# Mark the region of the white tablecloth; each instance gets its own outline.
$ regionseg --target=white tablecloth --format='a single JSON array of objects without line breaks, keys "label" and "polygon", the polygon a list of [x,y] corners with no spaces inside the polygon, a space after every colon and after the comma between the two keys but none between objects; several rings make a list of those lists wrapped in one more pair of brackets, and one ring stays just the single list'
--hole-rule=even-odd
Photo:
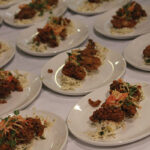
[{"label": "white tablecloth", "polygon": [[[40,94],[37,98],[27,109],[35,108],[41,110],[52,112],[58,115],[64,119],[65,121],[68,115],[68,114],[72,108],[77,102],[81,97],[77,97],[67,96],[61,95],[50,90],[43,86],[43,88]],[[110,49],[119,53],[122,53],[123,49],[133,40],[117,40],[109,39],[98,34],[94,32],[93,27],[94,21],[97,16],[81,16],[77,14],[71,12],[67,12],[66,11],[65,16],[79,19],[87,25],[88,25],[89,33],[89,37],[95,41],[100,43]],[[39,75],[42,67],[51,57],[34,57],[17,50],[15,56],[11,62],[7,65],[6,64],[5,69],[15,69],[24,70],[35,73]],[[150,150],[150,137],[148,137],[132,144],[124,145],[126,146],[114,147],[95,147],[84,143],[80,141],[70,134],[69,135],[67,145],[66,144],[65,150],[95,150],[100,149],[105,150],[109,149],[114,150]],[[150,83],[150,72],[146,72],[135,68],[128,64],[127,65],[126,71],[123,77],[125,80],[130,81],[146,82]],[[10,27],[4,24],[0,27],[0,38],[8,40],[14,43],[15,45],[16,39],[17,37],[18,39],[19,32],[23,29],[18,29]],[[150,0],[145,0],[145,3],[149,3],[150,5]],[[136,124],[135,127],[136,129]]]}]

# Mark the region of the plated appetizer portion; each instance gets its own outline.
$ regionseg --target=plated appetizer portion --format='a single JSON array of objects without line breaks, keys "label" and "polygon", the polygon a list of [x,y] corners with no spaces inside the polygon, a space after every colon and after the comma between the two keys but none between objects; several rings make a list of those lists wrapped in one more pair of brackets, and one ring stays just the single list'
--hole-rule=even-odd
[{"label": "plated appetizer portion", "polygon": [[70,53],[68,53],[68,58],[65,63],[64,67],[62,68],[61,85],[62,89],[67,90],[73,90],[73,89],[81,84],[81,81],[85,81],[83,80],[87,77],[86,76],[93,74],[94,76],[94,72],[98,71],[98,69],[103,63],[106,57],[106,56],[108,49],[100,47],[100,45],[99,45],[92,40],[90,39],[88,42],[87,46],[84,49],[80,50],[81,49],[74,50]]},{"label": "plated appetizer portion", "polygon": [[150,11],[149,10],[150,6],[146,4],[142,1],[141,4],[138,3],[134,1],[131,1],[127,3],[120,8],[120,6],[105,13],[101,15],[100,15],[96,18],[94,27],[96,30],[98,32],[104,35],[105,36],[116,39],[130,39],[136,37],[145,33],[149,32],[150,15]]},{"label": "plated appetizer portion", "polygon": [[116,15],[114,15],[111,21],[112,25],[112,26],[111,30],[112,34],[116,32],[116,33],[125,34],[133,31],[133,30],[137,23],[141,22],[143,18],[147,16],[147,14],[145,10],[143,9],[141,5],[134,1],[131,1],[129,2],[121,8],[118,11],[117,9]]},{"label": "plated appetizer portion", "polygon": [[139,103],[140,103],[143,98],[143,95],[141,85],[131,85],[131,84],[120,79],[118,80],[114,80],[113,82],[110,86],[109,95],[101,106],[101,107],[94,111],[90,118],[92,125],[96,126],[97,128],[96,132],[90,133],[87,134],[93,138],[100,138],[104,139],[112,137],[115,137],[116,131],[118,129],[124,126],[125,124],[125,120],[128,119],[135,118],[136,114],[137,116],[137,111],[140,107]]},{"label": "plated appetizer portion", "polygon": [[126,65],[125,61],[121,55],[113,51],[109,50],[105,47],[94,41],[90,39],[86,45],[87,46],[83,47],[76,48],[60,54],[49,60],[44,66],[41,71],[41,75],[43,83],[49,88],[59,93],[69,95],[83,95],[92,91],[97,88],[110,82],[116,77],[121,77],[125,70]]},{"label": "plated appetizer portion", "polygon": [[150,64],[150,45],[148,45],[143,51],[143,57],[146,64]]},{"label": "plated appetizer portion", "polygon": [[43,28],[38,28],[37,31],[38,31],[33,40],[31,44],[32,45],[31,50],[38,52],[42,52],[48,49],[49,47],[52,48],[58,47],[60,42],[64,40],[65,40],[68,35],[73,34],[74,30],[73,24],[70,19],[59,17],[51,17],[50,19]]},{"label": "plated appetizer portion", "polygon": [[19,116],[19,111],[15,111],[13,116],[8,116],[0,120],[0,133],[1,131],[0,138],[1,139],[0,148],[2,150],[14,150],[18,148],[23,149],[27,149],[35,139],[38,140],[43,140],[46,138],[42,135],[44,135],[45,128],[47,128],[49,124],[46,120],[41,120],[39,116],[33,117],[24,117],[20,115]]},{"label": "plated appetizer portion", "polygon": [[66,126],[65,121],[58,116],[52,113],[43,111],[39,111],[35,109],[30,110],[28,109],[29,110],[19,111],[17,110],[12,113],[10,113],[6,115],[1,116],[0,123],[0,137],[1,141],[0,144],[0,149],[3,150],[32,150],[30,149],[37,150],[42,150],[40,149],[48,150],[52,149],[57,150],[59,150],[63,149],[67,141],[68,134],[68,130]]},{"label": "plated appetizer portion", "polygon": [[4,15],[4,21],[8,24],[12,26],[19,27],[27,27],[32,25],[38,22],[42,21],[47,20],[48,17],[54,15],[58,16],[63,14],[65,12],[66,8],[66,6],[63,0],[27,0],[15,5],[7,10]]},{"label": "plated appetizer portion", "polygon": [[19,80],[19,76],[22,76],[18,74],[16,75],[18,76],[15,76],[9,71],[0,70],[0,90],[1,88],[0,93],[0,104],[7,103],[6,98],[7,100],[7,98],[11,93],[11,92],[15,91],[22,92],[23,90],[23,88],[21,82]]},{"label": "plated appetizer portion", "polygon": [[49,12],[57,6],[58,2],[58,0],[32,0],[31,2],[27,4],[23,4],[19,5],[19,7],[20,11],[16,13],[14,17],[15,21],[15,22],[20,23],[25,23],[32,20],[34,18],[38,16],[43,16],[45,12]]},{"label": "plated appetizer portion", "polygon": [[146,83],[132,83],[126,82],[121,79],[113,80],[110,85],[103,86],[91,93],[82,98],[77,103],[72,109],[69,114],[67,120],[68,127],[72,134],[81,140],[87,143],[98,146],[115,146],[122,145],[136,141],[150,135],[150,129],[149,125],[150,119],[147,113],[149,113],[150,102],[149,100],[150,92],[149,94],[150,85]]},{"label": "plated appetizer portion", "polygon": [[36,56],[51,56],[61,52],[77,46],[80,44],[87,38],[88,34],[88,28],[81,22],[79,20],[62,17],[51,16],[48,21],[45,21],[40,23],[21,32],[17,41],[17,46],[18,46],[20,50],[22,50],[27,53]]}]

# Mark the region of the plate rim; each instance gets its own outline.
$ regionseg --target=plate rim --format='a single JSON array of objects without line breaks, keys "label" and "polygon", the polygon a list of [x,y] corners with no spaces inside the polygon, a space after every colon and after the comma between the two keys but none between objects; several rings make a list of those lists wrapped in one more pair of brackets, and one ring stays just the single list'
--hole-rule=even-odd
[{"label": "plate rim", "polygon": [[[68,115],[66,120],[69,132],[70,132],[74,135],[73,136],[80,140],[84,143],[85,143],[95,146],[102,147],[100,146],[109,147],[120,146],[133,143],[143,139],[149,136],[150,135],[150,131],[148,134],[148,132],[144,134],[143,134],[137,138],[133,138],[132,140],[127,140],[124,142],[115,141],[111,143],[111,140],[110,142],[108,141],[104,142],[106,141],[98,142],[97,140],[97,142],[93,140],[94,141],[90,140],[87,140],[82,138],[71,129],[70,121],[69,119],[74,107],[83,101],[86,101],[83,99],[88,98],[89,98],[90,95],[92,95],[98,91],[103,88],[106,88],[110,85],[108,84],[104,86],[97,89],[91,93],[90,93],[85,96],[81,98],[76,103],[71,109]],[[150,83],[139,81],[142,83],[146,83],[150,88]],[[134,81],[133,83],[135,83]],[[118,143],[115,143],[116,142]]]}]

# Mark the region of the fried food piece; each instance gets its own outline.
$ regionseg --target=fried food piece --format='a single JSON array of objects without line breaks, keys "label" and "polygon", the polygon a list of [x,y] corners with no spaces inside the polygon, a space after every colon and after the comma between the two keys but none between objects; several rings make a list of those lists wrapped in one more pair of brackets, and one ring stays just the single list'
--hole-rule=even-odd
[{"label": "fried food piece", "polygon": [[90,118],[91,121],[95,122],[99,122],[103,120],[108,120],[118,122],[122,122],[120,121],[124,120],[125,115],[123,111],[122,112],[121,108],[117,107],[114,107],[107,105],[104,103],[101,108],[97,109],[99,110],[94,111],[92,116]]},{"label": "fried food piece", "polygon": [[0,98],[5,98],[11,94],[11,91],[23,91],[23,89],[20,83],[17,79],[13,78],[12,78],[11,82],[7,80],[3,79],[0,79],[0,90],[1,88],[0,93]]},{"label": "fried food piece", "polygon": [[101,0],[88,0],[88,2],[93,3],[100,3]]},{"label": "fried food piece", "polygon": [[96,48],[95,42],[92,41],[94,40],[89,39],[88,41],[88,45],[86,47],[83,51],[80,51],[80,54],[83,56],[92,56],[96,55],[97,51],[95,48]]},{"label": "fried food piece", "polygon": [[47,25],[43,28],[38,28],[38,33],[34,39],[34,42],[41,43],[39,42],[46,43],[51,47],[53,47],[53,48],[58,46],[58,41],[57,43],[56,37],[53,30],[50,26]]},{"label": "fried food piece", "polygon": [[47,0],[47,4],[51,6],[56,5],[58,4],[58,0]]},{"label": "fried food piece", "polygon": [[126,27],[131,28],[135,26],[136,25],[136,21],[132,20],[127,20],[123,18],[120,18],[115,16],[114,16],[112,21],[111,19],[111,23],[112,23],[114,28],[121,28]]},{"label": "fried food piece", "polygon": [[91,99],[88,100],[88,101],[91,106],[94,107],[98,107],[100,105],[101,101],[99,100],[94,101]]},{"label": "fried food piece", "polygon": [[36,13],[36,11],[34,9],[27,5],[26,5],[16,14],[15,15],[15,19],[21,19],[19,20],[25,19],[29,19],[34,17]]},{"label": "fried food piece", "polygon": [[128,101],[126,102],[122,105],[122,109],[125,113],[125,116],[131,118],[135,115],[137,111],[136,107],[132,102]]},{"label": "fried food piece", "polygon": [[78,60],[79,64],[82,66],[86,68],[86,70],[90,72],[91,71],[97,70],[100,65],[101,65],[101,62],[99,58],[98,57],[90,56],[81,56],[81,60]]},{"label": "fried food piece", "polygon": [[148,45],[143,51],[144,58],[145,57],[150,57],[150,45]]},{"label": "fried food piece", "polygon": [[66,63],[62,70],[62,73],[67,76],[74,78],[78,80],[83,80],[85,78],[86,74],[86,73],[83,67],[82,66],[78,66],[72,63],[68,63],[70,62]]},{"label": "fried food piece", "polygon": [[125,93],[128,92],[127,86],[126,88],[123,83],[124,82],[120,82],[120,80],[114,80],[112,84],[110,86],[110,94],[113,93],[111,92],[115,90],[121,93]]}]

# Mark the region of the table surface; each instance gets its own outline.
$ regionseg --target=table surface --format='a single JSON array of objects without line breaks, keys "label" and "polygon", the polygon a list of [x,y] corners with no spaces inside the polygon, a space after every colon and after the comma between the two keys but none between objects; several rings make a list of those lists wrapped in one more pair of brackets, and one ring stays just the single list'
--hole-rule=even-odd
[{"label": "table surface", "polygon": [[[62,117],[65,121],[68,115],[68,114],[74,105],[80,100],[81,96],[76,97],[70,96],[65,96],[54,92],[48,89],[44,86],[43,87],[40,94],[37,98],[27,109],[35,108],[39,110],[43,110],[55,113],[61,117]],[[117,40],[109,39],[105,37],[94,32],[93,27],[94,21],[97,16],[82,16],[69,11],[65,12],[65,17],[71,17],[79,19],[87,25],[89,30],[89,37],[95,41],[100,43],[108,48],[117,52],[121,54],[126,46],[133,40]],[[26,54],[18,50],[17,49],[15,56],[4,68],[14,70],[12,69],[24,70],[35,73],[39,75],[40,75],[40,73],[41,69],[48,60],[52,58],[53,57],[34,57]],[[68,141],[66,147],[63,149],[68,150],[96,150],[98,149],[105,150],[109,149],[114,150],[149,150],[150,148],[150,137],[148,137],[137,142],[130,144],[122,146],[116,147],[95,147],[84,143],[75,138],[73,135],[69,134]],[[132,81],[145,82],[150,83],[150,72],[139,70],[135,68],[128,64],[127,65],[126,71],[123,77],[124,79],[128,81]],[[18,38],[19,33],[22,29],[13,28],[3,24],[0,28],[0,37],[1,39],[5,39],[15,44],[16,40],[16,38]],[[143,1],[141,0],[136,0],[145,3],[149,3],[150,5],[150,1],[148,0]]]}]

